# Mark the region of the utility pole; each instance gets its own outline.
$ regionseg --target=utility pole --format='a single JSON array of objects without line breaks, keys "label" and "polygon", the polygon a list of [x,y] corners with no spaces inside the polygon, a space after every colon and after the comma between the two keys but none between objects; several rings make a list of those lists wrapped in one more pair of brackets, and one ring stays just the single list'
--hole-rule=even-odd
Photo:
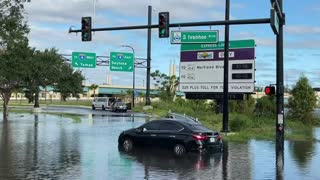
[{"label": "utility pole", "polygon": [[[223,127],[222,132],[228,133],[227,132],[229,131],[228,128],[229,113],[228,102],[228,93],[229,95],[228,87],[229,83],[228,79],[229,71],[229,61],[228,63],[229,57],[229,24],[226,24],[225,27],[225,34],[224,53],[224,72],[223,91]],[[230,0],[226,0],[225,15],[225,20],[228,21],[229,21],[230,9]]]},{"label": "utility pole", "polygon": [[148,30],[147,47],[147,69],[146,86],[146,104],[147,106],[151,105],[150,94],[150,82],[151,64],[151,27],[150,27],[152,23],[152,6],[149,5],[148,8]]},{"label": "utility pole", "polygon": [[283,0],[272,0],[274,8],[277,13],[277,16],[280,17],[278,34],[276,36],[276,72],[277,75],[276,80],[276,87],[277,91],[276,96],[277,107],[276,122],[276,179],[278,180],[282,180],[283,178],[284,160],[284,129],[285,125],[284,116],[284,85],[283,62],[283,26],[285,22],[285,16],[283,12]]}]

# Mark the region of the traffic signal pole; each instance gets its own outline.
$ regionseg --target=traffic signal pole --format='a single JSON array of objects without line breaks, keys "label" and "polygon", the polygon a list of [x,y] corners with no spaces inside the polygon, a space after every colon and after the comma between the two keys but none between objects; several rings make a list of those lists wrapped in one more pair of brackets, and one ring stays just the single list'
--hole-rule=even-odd
[{"label": "traffic signal pole", "polygon": [[276,179],[278,180],[282,180],[283,178],[284,160],[284,128],[285,124],[284,117],[284,88],[283,67],[283,29],[284,21],[283,6],[283,2],[282,0],[279,0],[275,1],[277,4],[278,12],[281,16],[279,26],[279,31],[276,37],[276,54],[277,58],[276,65],[276,75],[277,73],[276,82],[276,90],[277,88],[276,94],[277,100],[276,98],[277,103],[276,128]]},{"label": "traffic signal pole", "polygon": [[[229,83],[228,77],[229,73],[229,32],[229,26],[227,23],[225,26],[225,36],[224,55],[224,72],[223,91],[223,127],[222,132],[223,132],[227,133],[229,130],[228,128],[229,114],[228,97],[229,91],[228,87]],[[225,15],[225,20],[228,21],[229,21],[230,9],[230,0],[226,0]]]},{"label": "traffic signal pole", "polygon": [[150,82],[151,64],[151,27],[150,27],[152,23],[152,6],[148,6],[148,30],[147,47],[147,69],[146,86],[146,106],[147,106],[151,105],[150,92]]}]

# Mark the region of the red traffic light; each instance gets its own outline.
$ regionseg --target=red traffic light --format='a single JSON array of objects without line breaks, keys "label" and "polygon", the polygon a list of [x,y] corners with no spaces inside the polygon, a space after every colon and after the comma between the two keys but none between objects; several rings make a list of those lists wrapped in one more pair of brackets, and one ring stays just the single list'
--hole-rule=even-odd
[{"label": "red traffic light", "polygon": [[275,95],[275,87],[273,86],[266,86],[265,89],[265,94],[268,95]]}]

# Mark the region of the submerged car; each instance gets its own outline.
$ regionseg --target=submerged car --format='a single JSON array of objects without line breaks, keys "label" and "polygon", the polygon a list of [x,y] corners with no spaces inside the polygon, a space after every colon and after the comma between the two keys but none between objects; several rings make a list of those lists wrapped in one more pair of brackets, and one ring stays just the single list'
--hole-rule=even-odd
[{"label": "submerged car", "polygon": [[196,122],[180,120],[178,119],[163,119],[161,120],[154,120],[146,123],[137,128],[133,128],[122,132],[119,136],[118,141],[119,147],[123,148],[125,152],[126,151],[131,151],[134,146],[141,146],[141,145],[153,147],[157,146],[172,149],[175,155],[181,156],[188,152],[195,151],[201,151],[213,149],[222,149],[222,137],[218,132],[211,130]]}]

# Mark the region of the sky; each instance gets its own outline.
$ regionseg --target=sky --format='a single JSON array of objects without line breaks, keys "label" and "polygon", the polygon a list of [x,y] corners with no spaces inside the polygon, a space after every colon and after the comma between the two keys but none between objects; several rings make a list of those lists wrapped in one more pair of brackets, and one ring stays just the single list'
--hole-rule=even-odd
[{"label": "sky", "polygon": [[[219,0],[124,0],[44,0],[34,0],[26,4],[26,18],[31,30],[29,35],[30,45],[38,49],[57,48],[61,54],[70,54],[74,52],[94,52],[99,56],[109,56],[111,52],[131,52],[131,48],[121,47],[121,45],[128,45],[134,47],[136,58],[147,58],[147,30],[134,30],[99,32],[94,33],[91,42],[82,42],[80,33],[68,33],[68,28],[81,29],[81,17],[88,16],[94,17],[93,28],[146,25],[148,5],[152,5],[152,24],[158,24],[158,12],[170,11],[170,23],[224,20],[225,14],[225,1]],[[296,0],[284,0],[283,10],[286,15],[286,24],[284,28],[284,80],[285,86],[292,87],[303,74],[307,77],[313,87],[320,87],[320,45],[320,0],[314,0],[300,1]],[[264,86],[276,83],[276,38],[269,24],[260,24],[258,25],[236,25],[230,26],[230,40],[254,39],[256,43],[256,86]],[[159,70],[164,73],[169,74],[169,62],[175,62],[179,73],[180,51],[180,45],[170,44],[170,38],[158,39],[158,29],[152,29],[151,71]],[[270,18],[270,0],[231,0],[230,19],[247,19]],[[107,75],[112,75],[112,85],[132,85],[132,73],[124,72],[110,72],[108,66],[98,66],[94,69],[80,68],[88,82],[98,84],[106,83]],[[181,30],[219,30],[219,40],[224,41],[224,26],[205,26],[193,28],[183,27],[179,29]],[[146,69],[139,67],[136,71],[136,86],[145,86],[146,80]],[[180,30],[177,28],[172,28],[169,30]]]}]

